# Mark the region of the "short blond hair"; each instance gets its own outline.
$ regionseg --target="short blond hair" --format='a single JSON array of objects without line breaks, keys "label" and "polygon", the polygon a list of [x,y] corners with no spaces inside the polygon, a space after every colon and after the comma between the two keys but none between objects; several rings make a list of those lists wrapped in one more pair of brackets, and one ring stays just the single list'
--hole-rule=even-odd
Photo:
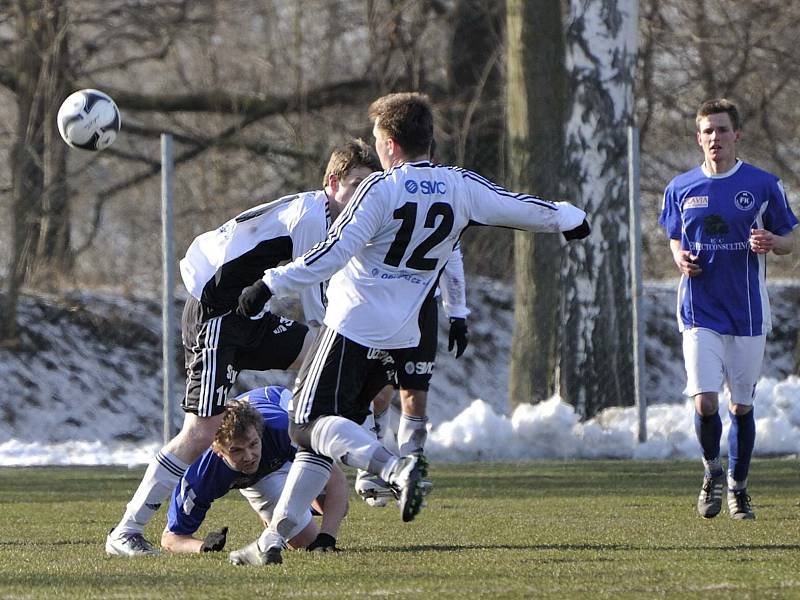
[{"label": "short blond hair", "polygon": [[212,442],[212,449],[219,451],[228,451],[234,440],[243,438],[251,427],[255,428],[259,436],[262,434],[264,426],[263,418],[260,412],[246,400],[235,400],[228,403],[221,423]]},{"label": "short blond hair", "polygon": [[330,156],[323,179],[323,188],[328,187],[330,175],[336,176],[337,181],[342,182],[354,168],[363,166],[373,171],[382,170],[378,156],[370,146],[358,137],[349,141],[335,148]]}]

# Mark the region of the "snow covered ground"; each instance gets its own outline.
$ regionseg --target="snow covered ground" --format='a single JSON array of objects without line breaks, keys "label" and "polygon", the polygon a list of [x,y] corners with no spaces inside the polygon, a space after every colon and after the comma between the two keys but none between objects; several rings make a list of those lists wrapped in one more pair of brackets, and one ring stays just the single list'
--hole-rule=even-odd
[{"label": "snow covered ground", "polygon": [[[21,348],[0,350],[0,465],[91,464],[141,465],[160,447],[161,421],[160,309],[156,300],[130,300],[113,294],[76,292],[64,298],[23,298],[19,315],[24,332]],[[489,279],[477,278],[470,281],[470,348],[458,362],[444,352],[440,356],[429,399],[431,430],[427,446],[429,457],[439,461],[594,458],[696,458],[691,402],[680,393],[685,382],[674,316],[674,283],[647,285],[643,302],[647,326],[645,387],[648,406],[646,444],[637,442],[637,414],[634,408],[610,408],[588,422],[581,422],[570,406],[556,397],[536,405],[521,405],[510,415],[507,408],[507,379],[513,317],[513,288]],[[797,285],[779,284],[770,288],[777,328],[769,342],[763,377],[756,390],[757,454],[800,454],[800,378],[791,375],[800,291]],[[266,384],[291,384],[287,373],[243,373],[238,381],[239,391]],[[440,349],[446,347],[446,323],[441,321]],[[174,423],[180,424],[181,412],[176,407]],[[175,384],[178,395],[182,389],[182,379]]]}]

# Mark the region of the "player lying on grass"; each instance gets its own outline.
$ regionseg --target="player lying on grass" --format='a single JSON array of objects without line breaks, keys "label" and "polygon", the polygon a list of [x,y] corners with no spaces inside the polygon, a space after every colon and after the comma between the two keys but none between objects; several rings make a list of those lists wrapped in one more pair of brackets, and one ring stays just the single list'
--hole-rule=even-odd
[{"label": "player lying on grass", "polygon": [[[203,539],[195,537],[212,503],[232,489],[239,489],[265,524],[269,522],[283,487],[295,452],[288,435],[288,415],[280,403],[281,396],[290,397],[289,391],[278,385],[249,391],[228,405],[211,447],[188,468],[173,492],[168,511],[167,524],[160,541],[165,550],[176,553],[197,553],[223,550],[226,541],[227,527],[210,533]],[[314,521],[310,509],[292,531],[289,541],[290,547],[321,551],[336,550],[335,539],[348,507],[347,479],[338,467],[334,467],[323,494],[314,503],[314,508],[323,515],[321,527]],[[237,564],[248,563],[249,559],[242,560],[241,554],[248,554],[248,548],[231,553],[231,561]]]}]

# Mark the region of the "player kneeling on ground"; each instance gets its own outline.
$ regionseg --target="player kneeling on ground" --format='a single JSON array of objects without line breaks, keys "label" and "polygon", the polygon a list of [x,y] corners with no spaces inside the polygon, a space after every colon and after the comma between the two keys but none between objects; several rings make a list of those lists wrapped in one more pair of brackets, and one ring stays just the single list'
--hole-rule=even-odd
[{"label": "player kneeling on ground", "polygon": [[[190,466],[174,490],[168,511],[167,525],[162,535],[161,544],[165,550],[177,553],[196,553],[222,550],[226,544],[227,528],[207,534],[204,539],[194,537],[213,501],[223,496],[231,489],[239,489],[266,524],[271,520],[273,511],[284,485],[295,452],[288,435],[288,415],[280,405],[280,397],[286,388],[272,386],[249,391],[227,407],[211,448]],[[348,494],[346,477],[338,467],[334,467],[322,496],[314,502],[314,508],[323,515],[321,527],[317,526],[309,509],[292,532],[288,542],[291,547],[319,551],[336,551],[335,540],[339,526],[347,511]],[[230,560],[235,564],[262,564],[257,540],[244,548],[231,553]]]}]

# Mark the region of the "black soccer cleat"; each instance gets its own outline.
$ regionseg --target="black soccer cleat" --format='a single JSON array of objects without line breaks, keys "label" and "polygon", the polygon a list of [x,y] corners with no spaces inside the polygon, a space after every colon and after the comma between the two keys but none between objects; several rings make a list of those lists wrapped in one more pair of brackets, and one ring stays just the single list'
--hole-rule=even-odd
[{"label": "black soccer cleat", "polygon": [[745,488],[740,490],[729,490],[727,496],[729,512],[732,519],[739,520],[754,520],[756,517],[751,507],[751,500]]},{"label": "black soccer cleat", "polygon": [[725,484],[725,475],[723,471],[718,474],[712,475],[705,475],[697,503],[697,510],[701,517],[708,519],[716,517],[721,510],[722,504],[722,490]]},{"label": "black soccer cleat", "polygon": [[427,461],[422,454],[412,454],[399,460],[390,478],[390,483],[399,494],[399,506],[401,510],[402,519],[405,523],[413,520],[423,507],[423,492],[421,484],[423,473],[427,473]]}]

